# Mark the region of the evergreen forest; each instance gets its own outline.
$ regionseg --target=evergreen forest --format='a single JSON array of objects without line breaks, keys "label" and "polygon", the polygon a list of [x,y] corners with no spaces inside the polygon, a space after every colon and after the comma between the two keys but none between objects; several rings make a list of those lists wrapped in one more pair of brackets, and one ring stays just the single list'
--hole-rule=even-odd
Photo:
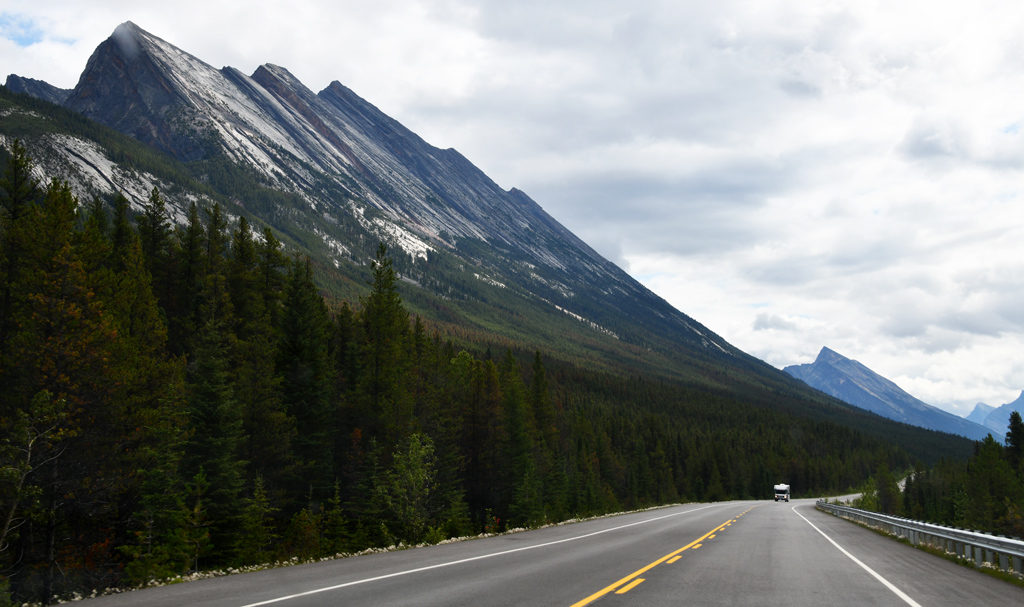
[{"label": "evergreen forest", "polygon": [[[153,190],[143,212],[133,213],[124,197],[78,201],[63,181],[39,182],[24,148],[16,142],[2,156],[0,225],[0,600],[48,602],[71,593],[130,586],[193,572],[295,559],[307,560],[402,544],[412,545],[681,501],[770,497],[772,484],[785,479],[799,496],[840,492],[859,485],[878,469],[907,469],[915,463],[907,452],[875,435],[789,409],[752,405],[733,395],[654,376],[596,370],[509,342],[461,341],[409,311],[399,294],[397,273],[384,245],[379,246],[362,295],[349,301],[325,298],[310,259],[287,252],[272,230],[229,219],[217,204],[193,203],[185,223],[174,225],[159,191]],[[1020,474],[1019,447],[1016,456],[999,455]],[[986,442],[976,458],[993,457]],[[920,475],[912,487],[927,487],[928,478]]]},{"label": "evergreen forest", "polygon": [[966,461],[944,459],[927,469],[919,464],[906,477],[903,491],[899,488],[896,477],[887,467],[881,466],[867,486],[862,498],[854,505],[870,510],[945,525],[1024,539],[1024,425],[1020,413],[1013,411],[1009,417],[1008,430],[1003,445],[991,435],[975,444],[973,455]]}]

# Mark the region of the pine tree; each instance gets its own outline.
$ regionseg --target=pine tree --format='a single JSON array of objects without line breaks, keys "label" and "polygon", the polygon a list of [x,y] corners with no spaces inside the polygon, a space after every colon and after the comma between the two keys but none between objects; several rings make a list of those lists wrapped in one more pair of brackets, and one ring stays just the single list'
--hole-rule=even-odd
[{"label": "pine tree", "polygon": [[334,492],[332,496],[327,502],[322,519],[322,535],[320,543],[322,556],[331,556],[343,553],[351,548],[351,539],[349,529],[349,524],[344,514],[339,484],[335,483]]},{"label": "pine tree", "polygon": [[240,518],[240,529],[235,541],[234,548],[235,560],[240,564],[257,564],[269,562],[273,558],[275,544],[277,537],[274,530],[273,517],[276,510],[271,504],[264,488],[262,477],[257,476],[254,480],[252,494],[244,500]]},{"label": "pine tree", "polygon": [[1012,410],[1009,420],[1008,430],[1005,440],[1008,458],[1012,467],[1020,473],[1024,473],[1024,423],[1020,413]]},{"label": "pine tree", "polygon": [[318,497],[327,497],[335,479],[333,450],[334,446],[335,417],[331,402],[331,377],[328,350],[328,332],[329,320],[325,304],[313,280],[309,259],[293,264],[288,276],[280,333],[281,341],[278,350],[277,370],[281,377],[285,411],[295,421],[297,432],[294,443],[296,456],[303,468],[297,480],[301,485],[292,488],[293,494],[302,495],[312,487]]},{"label": "pine tree", "polygon": [[362,321],[362,333],[365,343],[361,357],[363,369],[360,375],[360,394],[366,403],[366,409],[380,420],[382,427],[373,429],[386,445],[394,446],[414,430],[411,397],[404,384],[407,369],[406,356],[409,328],[409,319],[396,288],[396,275],[385,245],[380,243],[375,260],[370,294],[363,300]]},{"label": "pine tree", "polygon": [[[33,164],[20,139],[12,142],[11,153],[0,181],[0,380],[4,380],[8,368],[11,336],[16,327],[15,317],[20,306],[24,305],[20,287],[26,252],[31,243],[30,224],[24,219],[32,204],[36,202],[41,194],[38,181],[33,176]],[[10,411],[0,408],[0,420],[9,415]]]},{"label": "pine tree", "polygon": [[138,230],[147,269],[152,279],[155,294],[161,306],[166,310],[173,296],[172,291],[174,287],[171,281],[172,268],[171,263],[172,243],[171,239],[172,231],[166,203],[155,186],[151,192],[142,213],[137,220]]},{"label": "pine tree", "polygon": [[432,521],[435,510],[436,466],[433,441],[425,435],[414,433],[393,453],[391,470],[377,479],[376,490],[395,525],[394,531],[401,540],[414,544],[423,540]]},{"label": "pine tree", "polygon": [[224,555],[233,542],[238,512],[238,497],[244,483],[245,462],[242,452],[245,440],[242,411],[236,395],[232,365],[236,342],[233,332],[234,316],[227,285],[226,268],[227,235],[225,223],[219,207],[211,208],[202,267],[198,335],[189,368],[188,380],[191,435],[187,452],[186,469],[191,475],[204,468],[210,487],[206,501],[206,507],[211,523],[211,538],[218,553]]},{"label": "pine tree", "polygon": [[128,246],[133,234],[133,230],[129,216],[130,212],[129,202],[125,196],[119,192],[115,197],[114,206],[114,214],[111,238],[111,266],[116,271],[121,271],[124,260],[128,253]]},{"label": "pine tree", "polygon": [[190,206],[185,227],[178,230],[177,234],[173,265],[176,271],[176,275],[173,281],[173,296],[165,305],[169,322],[169,343],[172,353],[191,356],[195,346],[195,340],[200,324],[201,292],[203,287],[204,269],[205,264],[203,244],[206,238],[205,228],[200,217],[198,206],[194,202]]},{"label": "pine tree", "polygon": [[184,368],[182,361],[169,358],[166,353],[166,327],[159,312],[138,238],[132,237],[123,271],[115,276],[115,287],[108,308],[118,329],[118,337],[112,361],[118,382],[116,397],[124,406],[118,431],[124,478],[129,481],[123,499],[125,507],[134,510],[127,524],[133,536],[123,551],[132,560],[126,570],[128,578],[135,581],[183,573],[189,564],[189,551],[184,539],[184,486],[178,473],[185,442],[185,421]]},{"label": "pine tree", "polygon": [[535,457],[536,447],[536,429],[531,410],[528,406],[518,364],[511,351],[507,351],[501,370],[501,380],[504,396],[504,409],[509,440],[506,454],[502,459],[507,463],[502,469],[505,482],[512,492],[508,515],[512,525],[536,525],[543,522],[542,490]]},{"label": "pine tree", "polygon": [[296,435],[295,420],[286,413],[282,388],[282,380],[277,371],[277,332],[265,307],[267,300],[263,293],[256,247],[247,221],[242,217],[232,239],[227,281],[233,311],[235,344],[232,356],[233,361],[235,394],[243,417],[244,434],[246,438],[245,456],[250,468],[250,477],[261,476],[270,495],[283,491],[297,471],[292,449]]},{"label": "pine tree", "polygon": [[55,400],[66,403],[68,415],[55,454],[40,474],[45,525],[39,537],[44,571],[40,599],[48,600],[61,580],[56,574],[60,567],[56,551],[51,549],[60,533],[85,533],[80,550],[87,550],[100,526],[84,524],[90,514],[95,521],[109,521],[119,482],[115,461],[106,456],[116,437],[115,430],[122,403],[112,396],[110,377],[111,348],[116,342],[116,333],[90,285],[86,271],[74,245],[77,203],[65,182],[51,182],[42,205],[28,208],[25,217],[31,238],[26,241],[20,283],[25,305],[13,319],[18,331],[10,336],[10,361],[17,363],[7,368],[6,401],[18,408],[27,408],[30,399],[44,389],[50,392]]}]

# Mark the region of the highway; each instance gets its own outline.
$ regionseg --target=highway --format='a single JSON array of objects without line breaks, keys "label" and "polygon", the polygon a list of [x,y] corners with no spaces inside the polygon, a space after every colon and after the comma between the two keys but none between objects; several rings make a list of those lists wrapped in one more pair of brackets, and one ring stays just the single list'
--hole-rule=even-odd
[{"label": "highway", "polygon": [[979,573],[815,510],[812,499],[791,502],[747,501],[682,505],[520,533],[416,549],[370,555],[160,587],[87,600],[89,607],[134,605],[161,606],[301,607],[327,605],[503,606],[508,605],[616,606],[621,605],[975,605],[1024,605],[1024,588]]}]

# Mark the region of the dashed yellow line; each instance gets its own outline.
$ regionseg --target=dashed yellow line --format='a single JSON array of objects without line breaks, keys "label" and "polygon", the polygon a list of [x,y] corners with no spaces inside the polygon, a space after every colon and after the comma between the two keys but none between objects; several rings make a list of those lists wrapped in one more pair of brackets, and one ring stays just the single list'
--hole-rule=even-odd
[{"label": "dashed yellow line", "polygon": [[624,594],[644,581],[639,576],[659,565],[666,562],[673,563],[681,558],[681,554],[686,550],[699,548],[705,540],[714,538],[716,534],[732,524],[741,516],[751,510],[749,509],[734,519],[730,519],[685,546],[674,551],[622,578],[612,584],[585,598],[573,604],[572,607],[582,607],[589,604],[611,592],[618,594]]}]

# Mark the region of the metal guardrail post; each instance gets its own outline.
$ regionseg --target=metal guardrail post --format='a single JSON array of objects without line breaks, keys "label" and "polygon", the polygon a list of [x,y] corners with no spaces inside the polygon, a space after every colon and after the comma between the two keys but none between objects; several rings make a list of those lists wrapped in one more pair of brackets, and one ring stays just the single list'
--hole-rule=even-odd
[{"label": "metal guardrail post", "polygon": [[888,531],[892,535],[907,539],[913,546],[926,545],[941,549],[945,552],[973,562],[980,567],[987,563],[1002,570],[1024,574],[1024,540],[996,536],[895,517],[828,503],[824,500],[818,500],[817,507],[834,515]]}]

